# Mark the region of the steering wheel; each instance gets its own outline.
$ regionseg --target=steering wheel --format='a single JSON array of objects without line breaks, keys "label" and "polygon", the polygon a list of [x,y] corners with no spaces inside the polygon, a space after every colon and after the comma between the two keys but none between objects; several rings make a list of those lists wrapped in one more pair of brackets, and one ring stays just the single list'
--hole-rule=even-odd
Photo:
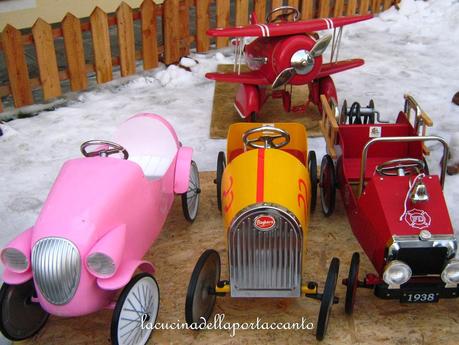
[{"label": "steering wheel", "polygon": [[[252,148],[259,149],[263,149],[272,148],[279,149],[287,145],[290,141],[290,137],[289,133],[279,128],[277,128],[267,125],[255,128],[249,130],[244,133],[243,138],[244,145]],[[258,133],[262,133],[258,137],[251,139],[248,137]],[[280,143],[276,143],[273,141],[277,139],[283,139]],[[256,143],[262,141],[263,145]]]},{"label": "steering wheel", "polygon": [[[287,18],[292,15],[294,15],[292,19],[293,23],[299,20],[301,15],[298,9],[294,7],[290,6],[282,6],[272,10],[266,17],[266,23],[269,24],[275,22],[279,20],[284,21],[288,21]],[[277,13],[280,12],[282,13]]]},{"label": "steering wheel", "polygon": [[[114,154],[121,153],[123,154],[123,159],[127,160],[129,157],[127,150],[122,146],[116,143],[108,141],[102,140],[91,140],[83,143],[80,148],[81,153],[86,157],[93,157],[98,156],[103,157],[107,157]],[[86,149],[93,146],[99,146],[95,151],[89,151]]]},{"label": "steering wheel", "polygon": [[413,158],[403,158],[397,159],[387,161],[381,164],[376,167],[376,171],[381,175],[386,176],[400,176],[409,175],[413,173],[418,173],[425,170],[425,164],[422,160]]}]

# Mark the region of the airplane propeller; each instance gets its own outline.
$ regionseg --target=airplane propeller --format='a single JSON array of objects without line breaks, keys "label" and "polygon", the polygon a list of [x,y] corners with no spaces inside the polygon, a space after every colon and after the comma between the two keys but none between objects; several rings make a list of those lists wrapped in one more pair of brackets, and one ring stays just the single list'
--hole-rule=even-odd
[{"label": "airplane propeller", "polygon": [[308,73],[313,69],[314,65],[314,59],[322,55],[328,46],[332,39],[332,35],[326,35],[318,40],[310,51],[306,50],[299,50],[294,53],[291,58],[291,66],[281,71],[272,84],[272,89],[277,88],[287,83],[294,77],[298,74],[300,75],[304,75]]}]

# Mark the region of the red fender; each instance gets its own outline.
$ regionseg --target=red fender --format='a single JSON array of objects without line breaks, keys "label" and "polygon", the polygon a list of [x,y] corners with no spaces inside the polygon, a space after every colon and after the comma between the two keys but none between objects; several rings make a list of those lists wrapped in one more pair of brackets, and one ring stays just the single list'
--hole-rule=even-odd
[{"label": "red fender", "polygon": [[236,95],[236,99],[234,105],[240,116],[244,119],[250,116],[253,112],[258,113],[261,107],[260,93],[258,85],[245,84],[241,84]]},{"label": "red fender", "polygon": [[338,103],[338,99],[336,89],[333,80],[330,76],[326,76],[326,77],[314,80],[312,83],[308,84],[309,90],[309,101],[315,104],[318,108],[320,113],[322,113],[322,105],[320,99],[320,95],[324,94],[327,99],[328,100],[332,98]]}]

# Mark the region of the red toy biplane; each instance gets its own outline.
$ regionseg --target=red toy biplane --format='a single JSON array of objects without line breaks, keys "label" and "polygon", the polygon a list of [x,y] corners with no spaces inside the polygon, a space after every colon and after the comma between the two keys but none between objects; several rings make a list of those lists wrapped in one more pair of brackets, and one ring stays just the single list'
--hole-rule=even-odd
[{"label": "red toy biplane", "polygon": [[[230,28],[217,28],[208,30],[207,35],[215,37],[234,37],[233,43],[236,53],[234,71],[230,73],[207,73],[206,77],[213,80],[241,84],[236,96],[234,105],[241,117],[254,120],[262,106],[269,96],[276,98],[282,98],[284,108],[287,112],[292,111],[301,111],[305,110],[305,105],[291,108],[291,97],[292,85],[301,85],[308,84],[309,90],[309,101],[316,104],[322,112],[320,95],[324,94],[328,98],[338,102],[334,82],[329,75],[364,65],[364,59],[354,59],[338,61],[343,26],[370,19],[372,15],[332,18],[322,18],[299,22],[300,14],[296,7],[282,6],[271,11],[266,18],[266,24],[258,23],[254,12],[250,18],[250,25]],[[332,41],[332,48],[330,62],[324,64],[322,55],[328,46]],[[325,35],[320,38],[316,32],[321,30],[333,30],[333,35]],[[241,72],[241,65],[243,55],[250,72]],[[267,86],[273,86],[271,94]]]}]

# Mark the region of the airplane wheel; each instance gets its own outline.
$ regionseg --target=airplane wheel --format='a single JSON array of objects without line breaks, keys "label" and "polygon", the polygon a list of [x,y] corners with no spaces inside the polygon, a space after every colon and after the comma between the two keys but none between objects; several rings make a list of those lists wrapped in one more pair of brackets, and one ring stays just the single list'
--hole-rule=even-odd
[{"label": "airplane wheel", "polygon": [[320,191],[322,210],[326,217],[330,216],[333,212],[335,207],[336,191],[336,179],[334,166],[333,161],[328,154],[323,157],[321,164],[320,175]]},{"label": "airplane wheel", "polygon": [[345,310],[346,314],[350,315],[353,313],[355,301],[357,286],[358,288],[358,282],[359,268],[360,258],[359,253],[355,252],[352,256],[347,283],[346,293],[345,306]]},{"label": "airplane wheel", "polygon": [[197,324],[198,326],[209,319],[212,313],[216,300],[216,296],[213,292],[220,279],[220,274],[221,266],[219,253],[211,249],[205,251],[201,256],[196,264],[191,277],[187,292],[185,308],[185,318],[188,325]]},{"label": "airplane wheel", "polygon": [[[112,318],[111,327],[111,341],[113,345],[125,345],[130,344],[141,345],[146,344],[151,335],[158,314],[160,299],[160,294],[158,285],[154,277],[147,273],[141,273],[132,278],[122,291],[116,303]],[[142,321],[144,326],[142,328]]]},{"label": "airplane wheel", "polygon": [[335,292],[337,281],[339,269],[339,259],[333,258],[330,264],[326,280],[322,298],[320,308],[317,324],[316,339],[319,340],[323,340],[327,330],[332,307],[334,303],[335,296]]},{"label": "airplane wheel", "polygon": [[31,280],[19,285],[11,285],[4,283],[0,290],[0,330],[3,335],[10,340],[15,341],[23,340],[31,337],[40,331],[43,327],[48,319],[49,315],[41,306],[38,302],[32,302],[32,298],[36,296],[33,280]]},{"label": "airplane wheel", "polygon": [[191,165],[188,192],[181,194],[182,204],[182,208],[184,216],[188,221],[193,222],[197,216],[199,204],[201,189],[200,190],[199,172],[196,163],[193,161],[191,161]]},{"label": "airplane wheel", "polygon": [[225,153],[221,151],[218,154],[217,161],[217,165],[216,178],[215,182],[216,184],[217,198],[217,202],[218,208],[221,213],[222,209],[222,178],[224,170],[226,167],[226,162]]},{"label": "airplane wheel", "polygon": [[311,200],[310,211],[313,213],[316,207],[317,195],[317,163],[316,156],[315,152],[311,150],[308,154],[308,167],[310,179],[311,189]]}]

